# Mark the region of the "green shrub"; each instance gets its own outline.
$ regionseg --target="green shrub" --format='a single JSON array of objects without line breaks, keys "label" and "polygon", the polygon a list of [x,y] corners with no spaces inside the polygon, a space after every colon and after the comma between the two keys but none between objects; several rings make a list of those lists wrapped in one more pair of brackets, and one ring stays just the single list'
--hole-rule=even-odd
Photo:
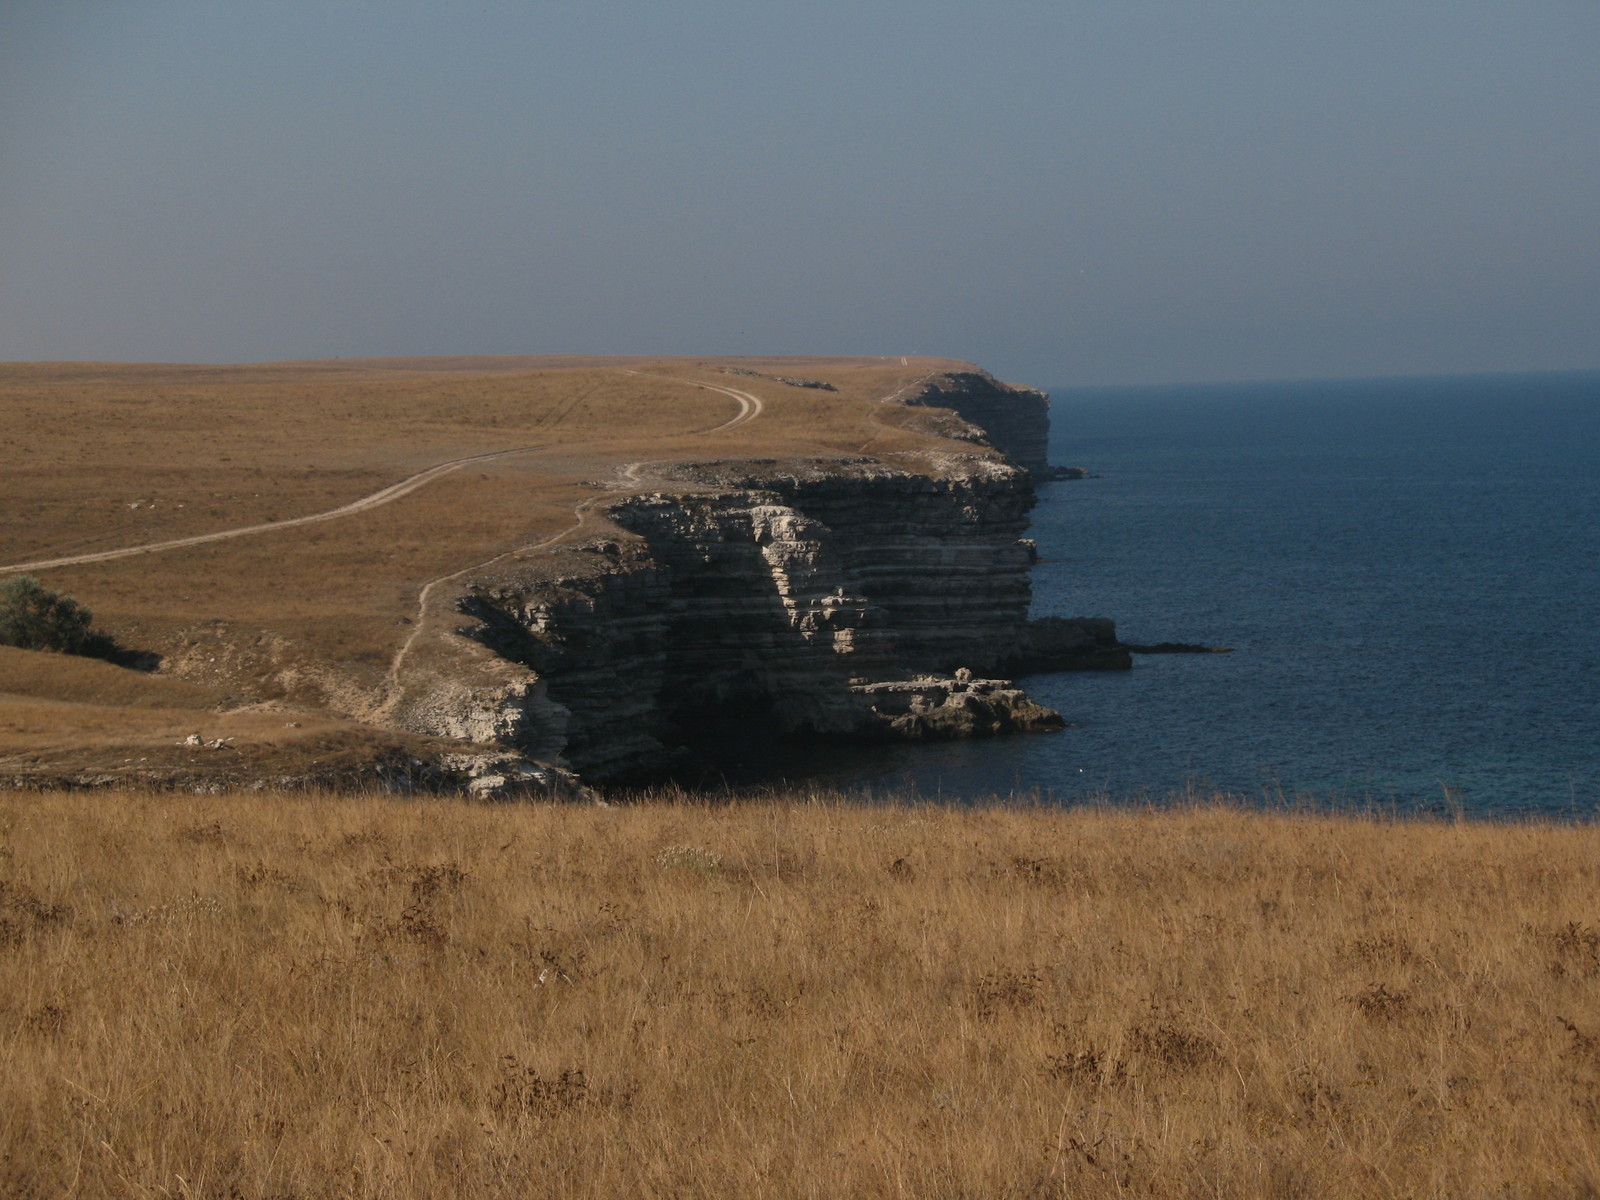
[{"label": "green shrub", "polygon": [[14,576],[0,581],[0,644],[24,649],[43,650],[96,657],[110,657],[118,650],[111,638],[92,629],[93,614],[73,599],[45,588],[32,576]]}]

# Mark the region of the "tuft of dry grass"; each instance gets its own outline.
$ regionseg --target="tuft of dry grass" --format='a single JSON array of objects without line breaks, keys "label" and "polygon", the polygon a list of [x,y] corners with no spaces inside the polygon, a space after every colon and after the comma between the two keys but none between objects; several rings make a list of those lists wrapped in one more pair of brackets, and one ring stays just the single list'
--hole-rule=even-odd
[{"label": "tuft of dry grass", "polygon": [[625,807],[491,806],[440,800],[9,793],[0,800],[0,1195],[21,1197],[879,1197],[1581,1197],[1600,1189],[1600,831],[1593,826],[1446,824],[1251,812],[1219,804],[1162,811],[854,806],[821,796],[717,807],[668,799]]}]

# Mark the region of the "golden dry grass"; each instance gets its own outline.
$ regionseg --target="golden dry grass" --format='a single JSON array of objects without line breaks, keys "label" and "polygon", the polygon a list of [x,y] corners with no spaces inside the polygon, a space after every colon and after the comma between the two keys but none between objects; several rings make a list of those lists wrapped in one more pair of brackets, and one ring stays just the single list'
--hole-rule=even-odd
[{"label": "golden dry grass", "polygon": [[[641,460],[849,453],[875,438],[902,449],[931,439],[895,439],[871,402],[935,368],[965,366],[942,360],[810,360],[806,372],[836,381],[838,392],[795,389],[764,378],[724,374],[730,363],[781,370],[790,360],[678,360],[531,358],[290,363],[224,367],[105,364],[0,364],[0,432],[10,452],[0,472],[0,502],[8,516],[0,540],[0,565],[116,548],[327,511],[450,458],[528,447],[529,453],[455,473],[380,510],[330,523],[127,560],[39,571],[51,586],[79,593],[109,618],[304,617],[335,609],[369,610],[410,585],[562,527],[585,482],[619,463]],[[719,434],[710,431],[738,411],[732,399],[689,385],[695,381],[737,386],[765,397],[761,420]]]},{"label": "golden dry grass", "polygon": [[[570,522],[573,506],[592,494],[582,485],[629,461],[845,453],[884,435],[902,449],[919,439],[894,439],[871,402],[942,361],[821,360],[807,369],[839,380],[839,392],[799,390],[756,377],[728,377],[721,368],[734,360],[537,360],[533,359],[271,364],[235,367],[147,366],[108,364],[0,364],[0,431],[10,451],[0,475],[0,504],[8,515],[0,542],[0,565],[85,553],[325,512],[447,459],[524,447],[530,452],[461,470],[377,510],[331,522],[133,558],[35,572],[51,587],[76,594],[113,628],[155,637],[176,624],[214,620],[262,624],[315,639],[333,616],[364,624],[363,638],[386,648],[424,581],[556,532]],[[738,385],[767,398],[761,420],[721,433],[709,432],[738,411],[732,399],[692,386],[691,381]]]},{"label": "golden dry grass", "polygon": [[0,1195],[23,1197],[1260,1197],[1584,1197],[1600,1188],[1600,837],[1594,826],[1415,824],[1202,807],[1160,812],[868,807],[799,799],[723,807],[662,802],[621,808],[489,805],[384,799],[5,794],[0,804]]}]

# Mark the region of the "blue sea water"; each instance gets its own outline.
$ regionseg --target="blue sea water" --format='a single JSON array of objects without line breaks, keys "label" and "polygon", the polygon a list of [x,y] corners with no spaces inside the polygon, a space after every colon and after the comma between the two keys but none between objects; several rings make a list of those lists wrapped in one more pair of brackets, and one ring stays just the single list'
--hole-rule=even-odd
[{"label": "blue sea water", "polygon": [[829,782],[952,797],[1034,792],[1066,802],[1091,797],[1151,799],[1220,789],[1254,801],[1492,815],[1594,816],[1600,808],[1600,373],[1056,391],[1052,413],[1052,461],[1086,467],[1100,477],[1044,485],[1033,526],[1043,559],[1034,576],[1034,614],[1113,616],[1127,642],[1185,641],[1233,647],[1231,655],[1137,656],[1132,671],[1032,676],[1025,686],[1073,723],[1063,733],[873,752],[833,771]]}]

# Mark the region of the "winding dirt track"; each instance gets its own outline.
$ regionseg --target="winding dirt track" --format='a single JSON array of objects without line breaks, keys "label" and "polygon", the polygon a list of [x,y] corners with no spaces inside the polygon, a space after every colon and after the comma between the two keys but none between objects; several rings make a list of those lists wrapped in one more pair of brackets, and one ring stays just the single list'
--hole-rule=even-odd
[{"label": "winding dirt track", "polygon": [[[350,503],[322,513],[105,551],[63,557],[0,565],[0,574],[96,563],[226,540],[255,534],[316,524],[366,512],[400,498],[437,479],[467,465],[548,448],[543,444],[486,453],[446,461]],[[760,415],[764,407],[760,398],[738,389],[663,376],[649,376],[666,379],[728,396],[740,405],[740,412],[730,420],[703,432],[714,433],[738,427]],[[626,370],[625,374],[643,376],[642,372]]]},{"label": "winding dirt track", "polygon": [[762,413],[764,406],[763,401],[754,395],[737,389],[708,384],[695,384],[695,386],[731,397],[741,405],[741,412],[730,420],[707,431],[713,433],[734,428],[754,419]]},{"label": "winding dirt track", "polygon": [[[326,522],[367,512],[401,498],[465,466],[549,448],[547,443],[466,456],[437,464],[357,500],[321,513],[104,551],[0,565],[0,574],[104,562]],[[593,507],[609,497],[595,497],[574,507],[574,523],[542,541],[520,547],[428,581],[420,588],[414,629],[399,648],[387,673],[387,696],[379,711],[389,708],[398,700],[398,678],[404,661],[429,624],[430,602],[438,586],[514,555],[532,552],[555,544],[583,526]],[[764,401],[752,393],[727,386],[623,369],[624,374],[659,379],[721,394],[737,402],[740,411],[730,420],[699,432],[703,435],[732,430],[757,418],[764,411]],[[647,462],[628,463],[614,490],[636,489],[646,482],[639,476]],[[922,381],[918,380],[887,398],[891,400]]]},{"label": "winding dirt track", "polygon": [[764,403],[759,397],[741,390],[720,385],[681,379],[670,376],[651,374],[625,368],[622,373],[642,378],[658,379],[716,392],[734,399],[740,406],[740,411],[733,419],[701,432],[706,433],[716,433],[737,427],[759,416],[764,408]]},{"label": "winding dirt track", "polygon": [[0,572],[12,572],[96,563],[179,548],[216,542],[254,534],[321,523],[366,512],[398,499],[441,477],[468,465],[544,449],[544,444],[486,453],[447,461],[413,475],[350,503],[322,513],[106,551],[0,566]]},{"label": "winding dirt track", "polygon": [[[611,496],[602,496],[589,499],[574,507],[574,523],[538,543],[523,546],[430,580],[419,590],[417,612],[412,631],[396,652],[386,676],[385,697],[376,714],[382,716],[391,711],[400,698],[399,676],[407,656],[429,627],[430,605],[435,589],[440,585],[513,556],[535,552],[560,542],[585,524],[591,509]],[[763,401],[751,393],[718,385],[645,374],[634,370],[622,370],[627,375],[663,379],[723,394],[739,403],[741,411],[730,420],[702,432],[709,434],[734,428],[755,419],[764,409]],[[629,463],[619,477],[615,490],[623,490],[645,486],[640,474],[646,462]]]},{"label": "winding dirt track", "polygon": [[381,717],[390,712],[399,699],[399,675],[405,660],[415,644],[428,628],[430,603],[434,589],[440,585],[513,556],[534,552],[555,544],[583,526],[591,509],[600,502],[611,498],[606,496],[586,500],[574,508],[575,522],[542,541],[517,548],[428,581],[419,591],[417,612],[413,630],[398,649],[386,674],[384,697],[375,714]]}]

